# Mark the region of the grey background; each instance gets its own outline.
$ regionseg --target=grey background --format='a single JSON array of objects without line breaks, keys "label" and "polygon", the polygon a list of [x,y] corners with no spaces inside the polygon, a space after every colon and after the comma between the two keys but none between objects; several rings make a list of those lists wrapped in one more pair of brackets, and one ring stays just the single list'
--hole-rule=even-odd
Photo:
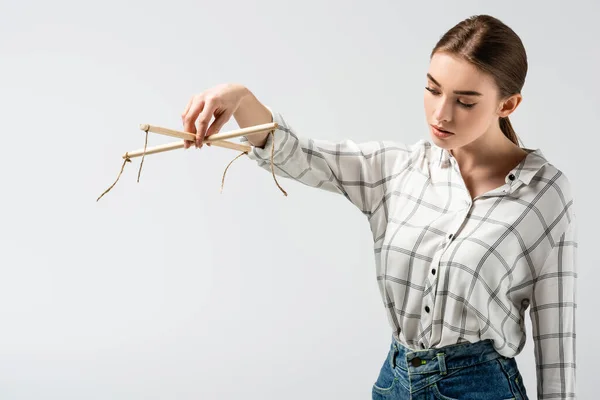
[{"label": "grey background", "polygon": [[[597,305],[598,258],[593,240],[598,219],[595,210],[600,64],[597,1],[543,2],[399,2],[295,1],[268,0],[136,2],[2,1],[0,5],[0,120],[2,124],[0,222],[0,397],[4,399],[267,399],[368,398],[392,338],[375,280],[371,233],[365,217],[341,196],[279,179],[289,196],[284,198],[268,173],[246,158],[237,160],[228,171],[223,194],[219,194],[223,170],[237,152],[216,147],[175,151],[146,157],[139,185],[136,181],[140,158],[127,165],[118,185],[99,202],[94,201],[117,177],[123,152],[143,148],[144,135],[137,125],[145,123],[181,129],[180,115],[191,96],[222,82],[243,83],[265,104],[282,113],[301,135],[320,139],[391,140],[411,143],[429,135],[421,103],[430,50],[445,31],[469,15],[485,13],[498,17],[514,29],[524,42],[530,65],[522,103],[511,119],[526,147],[538,148],[572,180],[579,219],[578,394],[584,400],[596,393]],[[518,359],[530,398],[536,398],[532,336]],[[149,146],[170,142],[174,139],[150,133]],[[238,128],[233,118],[222,131]]]}]

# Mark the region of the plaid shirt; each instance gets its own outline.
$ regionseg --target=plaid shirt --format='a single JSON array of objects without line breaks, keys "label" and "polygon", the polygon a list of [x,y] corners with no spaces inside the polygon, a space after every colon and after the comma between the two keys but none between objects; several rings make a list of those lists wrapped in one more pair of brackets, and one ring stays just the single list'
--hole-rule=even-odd
[{"label": "plaid shirt", "polygon": [[576,308],[577,250],[576,224],[571,187],[566,175],[547,161],[540,150],[524,149],[529,153],[524,160],[507,174],[504,185],[472,199],[462,177],[456,160],[449,152],[423,139],[411,145],[388,141],[355,142],[348,140],[333,142],[299,137],[281,114],[270,110],[279,127],[262,148],[252,147],[248,157],[271,173],[271,145],[275,141],[274,166],[276,175],[295,180],[309,186],[344,195],[368,218],[373,236],[377,280],[389,323],[397,340],[412,350],[437,348],[458,343],[492,339],[496,350],[505,357],[513,357],[520,353],[526,341],[524,314],[528,306],[532,325],[536,366],[538,399],[576,399],[576,359],[575,312]]}]

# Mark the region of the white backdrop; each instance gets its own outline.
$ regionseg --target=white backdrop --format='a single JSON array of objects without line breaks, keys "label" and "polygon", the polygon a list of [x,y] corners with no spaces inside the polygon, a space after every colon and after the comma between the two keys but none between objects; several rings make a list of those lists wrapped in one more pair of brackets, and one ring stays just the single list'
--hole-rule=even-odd
[{"label": "white backdrop", "polygon": [[[596,336],[598,257],[593,244],[598,217],[594,209],[600,99],[598,2],[538,3],[461,1],[406,2],[375,0],[369,2],[264,0],[136,2],[0,1],[0,121],[2,125],[0,220],[0,399],[27,399],[368,399],[392,337],[376,284],[371,234],[366,219],[344,197],[279,178],[289,197],[284,197],[269,174],[247,158],[237,160],[228,171],[223,194],[219,194],[223,170],[237,152],[214,146],[146,156],[139,185],[136,181],[140,158],[127,165],[118,185],[99,202],[94,201],[117,177],[123,152],[143,148],[144,133],[137,128],[140,122],[181,129],[180,115],[191,96],[220,83],[233,82],[245,84],[263,103],[282,113],[301,135],[319,139],[392,140],[411,143],[429,135],[423,110],[422,97],[430,50],[445,31],[469,15],[485,13],[498,17],[520,34],[529,55],[529,71],[520,107],[510,118],[527,148],[541,148],[548,159],[568,175],[574,189],[579,222],[578,386],[580,399],[593,398],[597,365],[591,355],[600,350]],[[517,359],[530,397],[536,398],[532,336]],[[150,147],[173,139],[150,133]],[[233,118],[222,131],[238,128]]]}]

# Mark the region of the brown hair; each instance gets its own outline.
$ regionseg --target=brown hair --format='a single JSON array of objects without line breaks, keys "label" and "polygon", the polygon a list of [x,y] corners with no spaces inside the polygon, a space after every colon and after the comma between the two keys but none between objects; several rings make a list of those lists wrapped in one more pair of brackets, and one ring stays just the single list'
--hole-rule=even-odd
[{"label": "brown hair", "polygon": [[[474,15],[458,23],[444,34],[431,52],[430,59],[437,52],[443,52],[458,56],[473,64],[479,70],[492,76],[499,90],[499,96],[498,100],[521,92],[527,72],[528,66],[525,49],[520,38],[513,30],[498,19],[488,15]],[[509,117],[499,119],[499,125],[504,135],[514,143],[519,146],[519,139],[510,122]]]}]

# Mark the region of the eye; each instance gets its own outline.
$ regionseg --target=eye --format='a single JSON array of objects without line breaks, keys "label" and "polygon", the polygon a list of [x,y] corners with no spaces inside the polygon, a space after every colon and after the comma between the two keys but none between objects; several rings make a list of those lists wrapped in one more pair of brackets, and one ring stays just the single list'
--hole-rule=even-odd
[{"label": "eye", "polygon": [[470,104],[466,104],[459,101],[458,102],[461,106],[466,108],[470,108],[474,107],[476,103]]},{"label": "eye", "polygon": [[[457,100],[457,103],[461,106],[465,108],[469,109],[475,106],[476,104],[477,103],[469,104],[463,103]],[[434,95],[436,95],[440,94],[439,92],[432,88],[426,87],[424,88]]]}]

